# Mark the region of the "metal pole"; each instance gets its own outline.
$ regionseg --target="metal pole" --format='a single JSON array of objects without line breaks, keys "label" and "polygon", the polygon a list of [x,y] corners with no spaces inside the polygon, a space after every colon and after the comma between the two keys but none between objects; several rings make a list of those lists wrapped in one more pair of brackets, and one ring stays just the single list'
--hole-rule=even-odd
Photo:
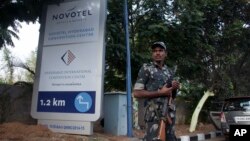
[{"label": "metal pole", "polygon": [[132,137],[132,110],[131,89],[131,72],[130,55],[129,39],[128,24],[128,11],[127,0],[124,0],[124,15],[125,27],[126,43],[127,62],[126,73],[126,82],[127,98],[127,136]]}]

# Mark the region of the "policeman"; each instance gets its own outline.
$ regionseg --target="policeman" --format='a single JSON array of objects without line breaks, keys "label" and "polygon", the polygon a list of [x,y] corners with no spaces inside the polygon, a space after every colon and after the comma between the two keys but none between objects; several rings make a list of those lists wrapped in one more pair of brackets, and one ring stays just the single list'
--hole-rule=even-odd
[{"label": "policeman", "polygon": [[[156,139],[158,134],[159,124],[160,119],[162,115],[162,111],[164,103],[167,97],[173,96],[175,98],[176,93],[171,93],[179,88],[179,82],[174,80],[173,79],[173,72],[164,63],[167,56],[167,48],[164,42],[156,42],[151,46],[152,52],[152,62],[143,64],[138,73],[136,82],[134,86],[133,95],[136,98],[142,98],[146,99],[145,102],[145,109],[146,107],[144,119],[146,127],[146,130],[144,138],[145,141],[152,141]],[[166,131],[166,137],[168,141],[175,141],[176,139],[173,127],[175,117],[175,114],[171,114],[173,121],[171,125],[168,124]],[[172,112],[175,110],[173,108]]]}]

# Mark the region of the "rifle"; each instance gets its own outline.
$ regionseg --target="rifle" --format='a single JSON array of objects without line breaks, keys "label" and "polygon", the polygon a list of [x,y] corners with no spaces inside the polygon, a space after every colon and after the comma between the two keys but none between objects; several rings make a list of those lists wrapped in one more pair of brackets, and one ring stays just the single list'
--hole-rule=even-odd
[{"label": "rifle", "polygon": [[164,102],[163,109],[163,115],[160,120],[159,129],[157,139],[159,141],[166,141],[166,130],[165,132],[166,128],[166,125],[167,123],[172,124],[172,120],[168,113],[168,105],[170,98],[167,98],[166,96],[166,101]]},{"label": "rifle", "polygon": [[[169,114],[168,109],[169,111],[169,108],[173,110],[175,110],[174,108],[176,107],[172,107],[172,92],[171,94],[168,98],[167,96],[163,106],[163,112],[162,116],[160,120],[159,129],[157,139],[159,141],[166,141],[166,125],[168,124],[172,124],[172,120],[170,115]],[[167,83],[167,87],[171,87],[172,86],[172,82],[173,78],[171,78]],[[176,72],[176,69],[178,68],[175,68],[174,72]],[[176,95],[176,90],[175,93]]]}]

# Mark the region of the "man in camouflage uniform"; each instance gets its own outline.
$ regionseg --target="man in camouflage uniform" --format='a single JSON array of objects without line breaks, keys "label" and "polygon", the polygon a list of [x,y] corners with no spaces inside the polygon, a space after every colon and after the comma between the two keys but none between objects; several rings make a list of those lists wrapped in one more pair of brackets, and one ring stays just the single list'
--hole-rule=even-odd
[{"label": "man in camouflage uniform", "polygon": [[[145,102],[145,114],[144,118],[146,126],[146,131],[144,139],[146,141],[150,141],[157,140],[158,131],[160,120],[163,117],[162,113],[164,102],[172,95],[174,99],[176,95],[176,91],[179,87],[179,82],[173,80],[173,73],[164,63],[164,61],[167,56],[167,50],[166,45],[162,42],[155,42],[152,46],[152,62],[143,65],[140,70],[134,87],[133,96],[136,98],[142,98],[146,99]],[[166,141],[176,141],[175,133],[173,125],[174,125],[175,115],[175,110],[174,106],[170,106],[174,109],[170,110],[168,106],[168,113],[172,120],[172,124],[168,123],[166,127]]]}]

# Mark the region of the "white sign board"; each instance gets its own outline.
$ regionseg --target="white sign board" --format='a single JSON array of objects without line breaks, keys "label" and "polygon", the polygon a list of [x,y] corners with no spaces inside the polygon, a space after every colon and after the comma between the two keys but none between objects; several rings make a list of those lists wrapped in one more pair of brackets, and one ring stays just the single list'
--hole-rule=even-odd
[{"label": "white sign board", "polygon": [[46,27],[44,35],[44,45],[52,45],[61,44],[76,43],[96,41],[99,39],[99,32],[100,24],[99,26],[100,20],[100,16],[104,16],[102,12],[101,14],[100,8],[102,0],[79,0],[77,1],[65,3],[61,3],[60,5],[50,5],[47,10],[46,23]]},{"label": "white sign board", "polygon": [[104,45],[104,33],[106,18],[106,0],[76,0],[72,1],[66,0],[62,3],[58,4],[52,4],[47,6],[46,15],[42,24],[42,29],[40,34],[37,65],[36,76],[33,93],[31,114],[34,118],[41,119],[40,121],[45,121],[49,120],[53,121],[57,120],[84,121],[95,121],[99,119],[101,115],[103,96],[104,61],[105,48]]}]

